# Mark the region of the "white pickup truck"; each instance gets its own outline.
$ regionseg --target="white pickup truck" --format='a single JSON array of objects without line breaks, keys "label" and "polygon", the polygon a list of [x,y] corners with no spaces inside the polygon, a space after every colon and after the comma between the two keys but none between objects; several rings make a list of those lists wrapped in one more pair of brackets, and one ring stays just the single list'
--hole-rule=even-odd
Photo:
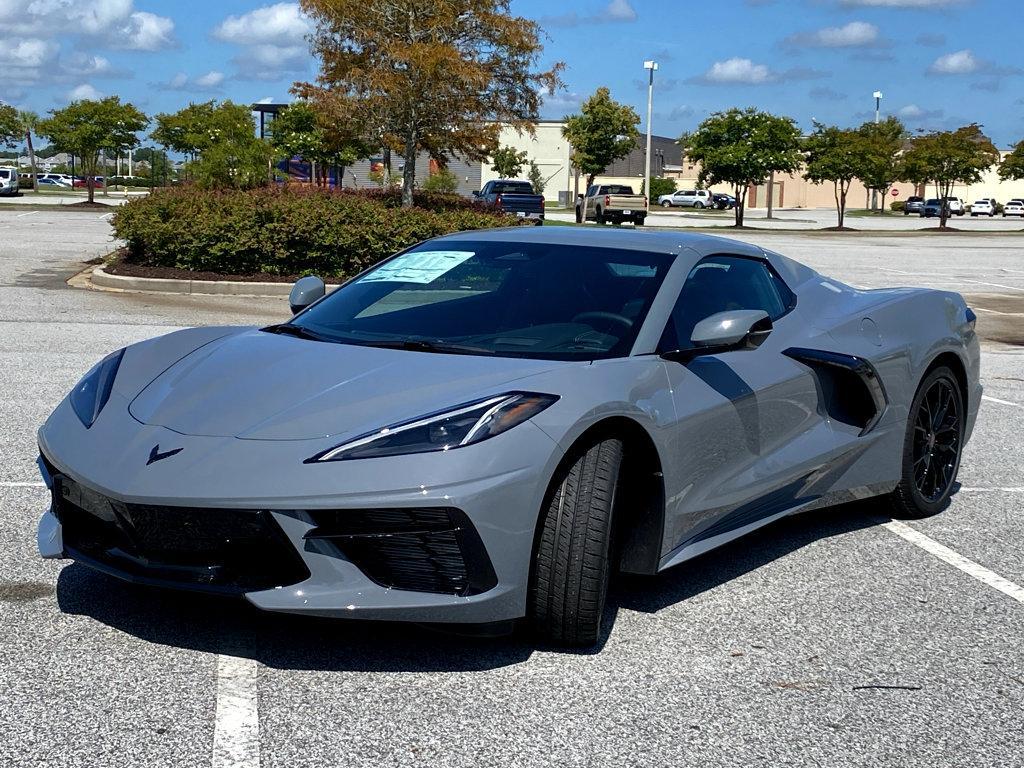
[{"label": "white pickup truck", "polygon": [[576,222],[593,221],[599,224],[607,222],[618,224],[625,222],[632,222],[637,225],[643,225],[647,214],[647,201],[645,196],[634,193],[632,187],[620,184],[600,185],[590,185],[585,195],[578,198],[576,206]]}]

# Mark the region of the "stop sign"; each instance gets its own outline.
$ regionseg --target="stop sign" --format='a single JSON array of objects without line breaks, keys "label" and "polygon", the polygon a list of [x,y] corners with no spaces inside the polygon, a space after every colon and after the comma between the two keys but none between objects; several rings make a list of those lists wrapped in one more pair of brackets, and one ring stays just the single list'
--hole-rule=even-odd
[{"label": "stop sign", "polygon": [[897,189],[893,188],[891,191],[891,195],[894,197],[898,197],[900,193]]}]

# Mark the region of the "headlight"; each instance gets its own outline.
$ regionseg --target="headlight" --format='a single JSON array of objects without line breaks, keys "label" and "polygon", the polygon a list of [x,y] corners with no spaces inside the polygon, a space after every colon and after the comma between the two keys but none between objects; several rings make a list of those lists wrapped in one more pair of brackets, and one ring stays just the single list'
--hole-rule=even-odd
[{"label": "headlight", "polygon": [[109,399],[113,383],[124,352],[124,348],[107,356],[93,367],[72,390],[69,397],[73,409],[85,427],[90,428]]},{"label": "headlight", "polygon": [[499,434],[531,418],[558,400],[558,396],[532,393],[513,392],[458,406],[413,420],[388,426],[378,431],[358,437],[306,460],[307,463],[379,457],[447,450],[477,443]]}]

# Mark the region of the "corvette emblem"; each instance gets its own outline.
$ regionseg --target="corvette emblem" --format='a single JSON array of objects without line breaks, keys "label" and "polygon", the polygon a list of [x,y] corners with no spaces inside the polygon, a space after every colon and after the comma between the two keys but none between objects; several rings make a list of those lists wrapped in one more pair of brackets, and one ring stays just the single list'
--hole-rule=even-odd
[{"label": "corvette emblem", "polygon": [[146,466],[175,455],[182,451],[183,447],[174,449],[164,452],[160,452],[159,443],[151,449]]}]

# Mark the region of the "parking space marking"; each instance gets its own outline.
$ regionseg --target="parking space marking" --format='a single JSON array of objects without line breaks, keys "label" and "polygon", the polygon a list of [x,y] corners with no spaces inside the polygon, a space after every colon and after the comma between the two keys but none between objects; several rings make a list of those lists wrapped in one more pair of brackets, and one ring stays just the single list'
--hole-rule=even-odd
[{"label": "parking space marking", "polygon": [[24,213],[18,214],[17,213],[16,218],[20,218],[38,213],[40,212],[36,211],[31,211]]},{"label": "parking space marking", "polygon": [[1013,402],[997,398],[987,395],[983,395],[981,399],[985,400],[1003,405],[1019,408],[1024,408],[1024,405]]},{"label": "parking space marking", "polygon": [[215,767],[256,767],[260,765],[257,683],[258,663],[254,660],[222,654],[217,656],[217,681],[215,723],[211,764]]},{"label": "parking space marking", "polygon": [[968,493],[984,493],[988,492],[1005,493],[1024,493],[1024,487],[960,487],[957,493],[965,492]]},{"label": "parking space marking", "polygon": [[965,278],[960,278],[963,282],[980,285],[990,286],[1002,288],[1011,290],[1024,292],[1024,287],[1016,286],[1012,286],[1004,284],[999,284],[985,281],[981,281]]},{"label": "parking space marking", "polygon": [[927,536],[901,521],[889,521],[882,524],[888,530],[907,541],[992,588],[1001,592],[1024,605],[1024,588],[992,571],[968,559]]},{"label": "parking space marking", "polygon": [[10,488],[31,487],[45,487],[45,483],[41,481],[22,482],[8,481],[0,481],[0,487]]}]

